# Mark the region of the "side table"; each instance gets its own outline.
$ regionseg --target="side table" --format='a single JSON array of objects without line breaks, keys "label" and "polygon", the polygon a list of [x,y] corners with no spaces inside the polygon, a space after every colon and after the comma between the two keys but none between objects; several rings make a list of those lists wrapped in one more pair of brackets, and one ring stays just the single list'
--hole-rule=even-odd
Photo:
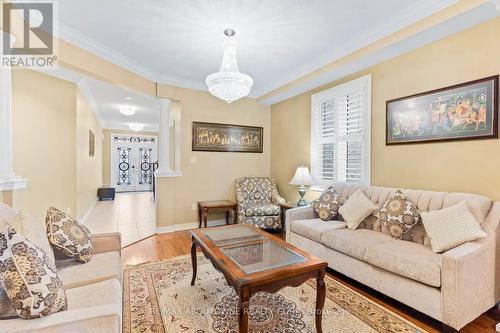
[{"label": "side table", "polygon": [[297,203],[295,202],[285,202],[287,203],[280,204],[281,216],[281,232],[283,239],[284,240],[285,240],[286,230],[286,225],[285,220],[286,214],[286,210],[298,207]]},{"label": "side table", "polygon": [[208,215],[209,211],[224,211],[225,213],[226,224],[229,224],[229,212],[233,210],[233,224],[237,223],[237,204],[232,201],[226,200],[217,200],[213,201],[198,201],[199,221],[199,228],[202,228],[202,221],[206,229],[207,225]]}]

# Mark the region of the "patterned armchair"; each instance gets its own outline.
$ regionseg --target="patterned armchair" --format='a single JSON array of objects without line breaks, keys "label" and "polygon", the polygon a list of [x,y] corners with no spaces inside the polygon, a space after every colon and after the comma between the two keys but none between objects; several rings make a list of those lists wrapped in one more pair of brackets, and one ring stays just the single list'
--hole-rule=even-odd
[{"label": "patterned armchair", "polygon": [[260,228],[267,229],[277,229],[281,228],[280,203],[285,203],[285,199],[279,196],[276,181],[267,177],[244,177],[236,180],[236,195],[238,206],[238,223],[245,223],[252,224]]}]

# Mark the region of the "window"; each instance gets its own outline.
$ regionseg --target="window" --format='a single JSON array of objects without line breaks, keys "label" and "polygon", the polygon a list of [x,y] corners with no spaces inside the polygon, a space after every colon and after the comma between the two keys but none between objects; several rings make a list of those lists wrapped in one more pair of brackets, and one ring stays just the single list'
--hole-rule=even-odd
[{"label": "window", "polygon": [[366,185],[370,185],[370,147],[371,113],[371,75],[363,77],[316,94],[312,95],[311,150],[311,163],[312,175],[319,189],[337,181],[341,181]]}]

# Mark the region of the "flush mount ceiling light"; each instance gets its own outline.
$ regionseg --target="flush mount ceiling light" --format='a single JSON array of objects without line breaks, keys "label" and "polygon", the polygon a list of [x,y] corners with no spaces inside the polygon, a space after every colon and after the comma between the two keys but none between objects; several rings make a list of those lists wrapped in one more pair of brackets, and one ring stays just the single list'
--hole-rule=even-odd
[{"label": "flush mount ceiling light", "polygon": [[144,126],[144,124],[136,123],[130,123],[129,126],[130,129],[134,131],[139,131],[143,130]]},{"label": "flush mount ceiling light", "polygon": [[131,116],[135,114],[136,113],[135,108],[135,107],[128,105],[122,105],[124,106],[120,106],[119,110],[121,114],[125,115],[126,116]]},{"label": "flush mount ceiling light", "polygon": [[213,95],[229,103],[239,99],[248,95],[253,84],[253,80],[249,75],[239,72],[237,61],[236,52],[237,44],[234,38],[236,32],[232,29],[227,29],[223,32],[227,37],[223,44],[223,60],[219,72],[213,73],[207,76],[205,81],[209,91]]}]

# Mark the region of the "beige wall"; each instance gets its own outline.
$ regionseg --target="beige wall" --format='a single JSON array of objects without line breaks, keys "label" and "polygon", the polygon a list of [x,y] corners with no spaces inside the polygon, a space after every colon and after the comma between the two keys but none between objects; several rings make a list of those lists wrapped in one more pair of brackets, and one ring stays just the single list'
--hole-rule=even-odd
[{"label": "beige wall", "polygon": [[[103,163],[103,131],[95,115],[79,89],[77,89],[76,100],[77,149],[76,153],[77,155],[77,211],[76,216],[80,219],[95,202],[96,198],[96,188],[102,185]],[[95,151],[94,156],[89,156],[89,130],[93,131],[95,138]]]},{"label": "beige wall", "polygon": [[28,187],[20,191],[23,197],[23,204],[21,208],[42,221],[49,206],[55,206],[75,214],[77,205],[76,198],[76,89],[74,84],[39,73],[26,70],[12,70],[13,112],[12,116],[13,128],[13,168],[15,173],[28,179]]},{"label": "beige wall", "polygon": [[[180,100],[182,135],[182,177],[174,178],[159,178],[157,184],[157,208],[157,226],[166,226],[194,222],[198,220],[197,211],[192,209],[192,205],[201,200],[229,199],[234,200],[234,182],[236,178],[244,176],[270,176],[271,140],[271,124],[270,107],[259,104],[253,99],[243,99],[229,104],[212,96],[208,92],[184,89],[176,89],[176,98]],[[192,121],[200,121],[259,126],[264,127],[264,152],[260,154],[250,153],[192,152]],[[197,159],[196,163],[190,163],[191,156]]]},{"label": "beige wall", "polygon": [[[80,219],[95,201],[97,186],[102,183],[102,129],[84,97],[74,83],[29,70],[14,70],[12,75],[13,111],[13,166],[15,173],[29,179],[27,188],[14,192],[11,198],[4,195],[4,201],[9,201],[17,207],[43,221],[48,207],[55,206]],[[89,157],[89,129],[95,133],[95,157]]]},{"label": "beige wall", "polygon": [[156,132],[141,131],[137,132],[124,130],[117,130],[103,129],[103,144],[102,157],[103,161],[102,166],[103,180],[103,184],[108,185],[112,183],[111,180],[111,135],[114,134],[139,135],[158,135],[158,133]]},{"label": "beige wall", "polygon": [[283,194],[289,199],[297,200],[296,188],[288,184],[297,165],[310,163],[310,100],[312,93],[332,87],[340,83],[368,74],[372,74],[372,154],[371,159],[372,185],[427,189],[434,190],[472,192],[486,195],[500,201],[500,180],[496,176],[500,167],[500,140],[480,140],[389,146],[385,146],[385,101],[392,99],[485,77],[500,74],[500,63],[496,55],[500,54],[500,43],[497,42],[500,29],[500,18],[493,20],[400,56],[356,74],[279,103],[272,106],[272,150],[271,171],[272,177],[276,178]]}]

